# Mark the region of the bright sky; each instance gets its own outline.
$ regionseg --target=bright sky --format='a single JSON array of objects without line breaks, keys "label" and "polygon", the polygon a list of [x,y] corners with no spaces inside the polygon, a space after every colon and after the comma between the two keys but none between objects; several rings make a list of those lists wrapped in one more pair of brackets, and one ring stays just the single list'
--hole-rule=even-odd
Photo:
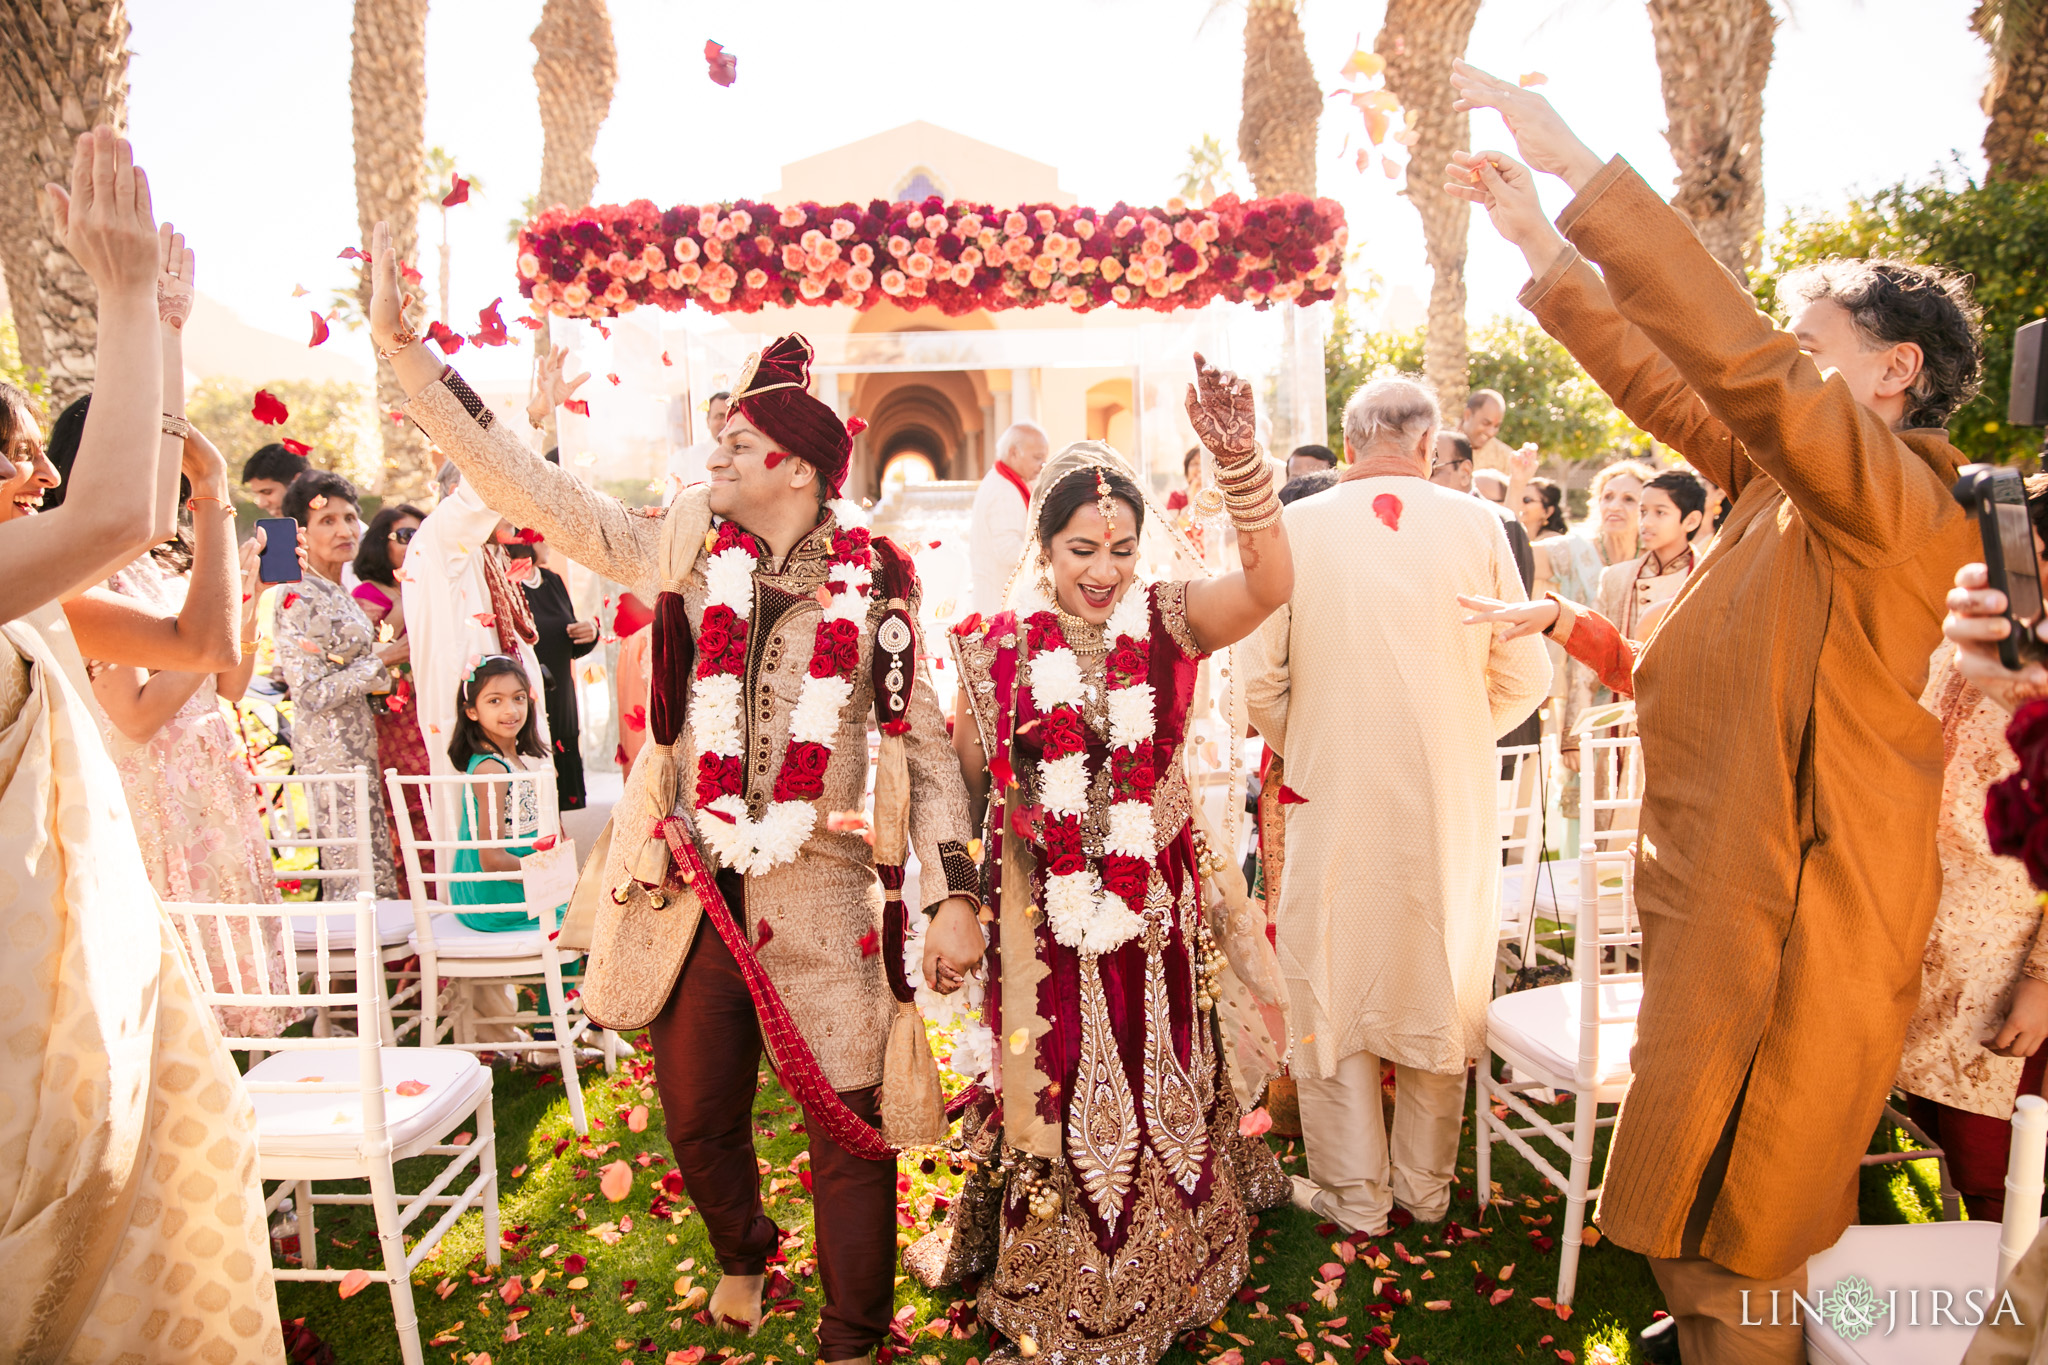
[{"label": "bright sky", "polygon": [[[676,0],[609,0],[621,59],[614,107],[597,146],[600,200],[709,201],[772,191],[782,164],[921,117],[1054,165],[1081,203],[1161,202],[1173,192],[1191,144],[1208,132],[1234,148],[1241,80],[1241,9],[1223,9],[1203,25],[1206,0],[1051,0],[1028,7],[948,3],[935,9],[793,0],[774,5],[685,7]],[[297,338],[308,333],[307,309],[348,279],[335,253],[356,240],[349,91],[351,5],[342,0],[132,0],[131,134],[156,190],[158,212],[188,232],[199,255],[199,286],[255,325]],[[1764,165],[1770,218],[1934,169],[1955,153],[1979,170],[1985,50],[1966,25],[1973,0],[1800,0],[1780,33],[1766,104]],[[506,225],[536,185],[542,144],[531,73],[539,0],[433,0],[428,35],[427,143],[445,146],[486,188],[453,214],[455,316],[469,320],[496,295],[517,296]],[[1493,0],[1479,13],[1470,59],[1501,74],[1547,73],[1546,91],[1595,150],[1625,154],[1661,190],[1676,174],[1661,134],[1665,120],[1646,13],[1639,0]],[[1357,114],[1333,102],[1323,122],[1320,191],[1344,202],[1367,266],[1426,297],[1429,281],[1417,216],[1378,170],[1360,176],[1340,145],[1362,137]],[[1384,5],[1307,0],[1309,52],[1328,88],[1359,35],[1369,47]],[[1476,214],[1467,269],[1473,321],[1513,309],[1523,263]],[[738,55],[738,84],[726,90],[708,81],[700,48],[709,37]],[[481,378],[516,379],[526,365],[524,350],[464,359]],[[1476,145],[1510,146],[1496,116],[1474,117]],[[338,331],[328,344],[369,353],[363,334]]]}]

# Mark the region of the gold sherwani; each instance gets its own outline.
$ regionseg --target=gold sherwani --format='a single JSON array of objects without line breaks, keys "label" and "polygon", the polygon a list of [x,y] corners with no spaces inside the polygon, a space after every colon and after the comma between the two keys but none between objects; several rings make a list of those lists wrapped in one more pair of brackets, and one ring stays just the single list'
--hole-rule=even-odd
[{"label": "gold sherwani", "polygon": [[1264,623],[1248,671],[1248,713],[1267,743],[1285,756],[1285,784],[1307,802],[1285,805],[1287,866],[1276,917],[1281,974],[1288,984],[1296,1075],[1328,1079],[1344,1058],[1361,1051],[1430,1073],[1462,1075],[1468,1058],[1481,1055],[1498,930],[1497,738],[1524,720],[1547,693],[1552,672],[1542,639],[1508,640],[1461,623],[1460,593],[1518,601],[1522,584],[1501,520],[1488,503],[1411,476],[1355,479],[1286,510],[1296,574],[1293,600]]},{"label": "gold sherwani", "polygon": [[[794,860],[746,877],[744,931],[833,1088],[842,1092],[878,1084],[895,1007],[879,954],[862,948],[880,922],[882,895],[869,845],[856,833],[829,831],[822,817]],[[534,455],[517,437],[481,419],[489,413],[458,380],[433,384],[406,405],[406,412],[452,457],[489,506],[521,525],[537,528],[570,558],[651,601],[676,576],[692,622],[701,619],[706,593],[699,548],[710,521],[704,486],[684,491],[667,509],[634,510]],[[631,861],[658,817],[693,814],[695,739],[687,722],[675,748],[683,770],[673,810],[650,807],[645,777],[653,746],[642,753],[614,815],[609,846],[592,853],[577,899],[601,886],[585,999],[627,1002],[626,1015],[651,1014],[667,1001],[700,918],[694,896],[675,896],[658,908],[631,875]],[[791,717],[808,671],[835,522],[829,512],[780,565],[759,569],[742,694],[746,727],[746,798],[755,809],[769,798],[789,739]],[[954,894],[978,898],[964,787],[934,691],[920,669],[911,699],[906,746],[912,785],[909,835],[922,870],[922,900],[928,909]],[[867,734],[873,711],[871,613],[849,703],[843,708],[817,808],[822,812],[865,809],[868,772]],[[706,867],[718,865],[699,841]]]}]

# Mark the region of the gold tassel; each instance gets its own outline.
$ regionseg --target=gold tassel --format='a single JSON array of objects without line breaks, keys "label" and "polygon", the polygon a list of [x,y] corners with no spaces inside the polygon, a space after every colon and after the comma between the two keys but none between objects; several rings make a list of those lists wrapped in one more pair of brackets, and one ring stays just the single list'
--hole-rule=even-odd
[{"label": "gold tassel", "polygon": [[873,856],[878,864],[901,866],[906,861],[908,841],[907,822],[911,793],[905,736],[884,734],[880,740],[875,781],[874,807],[875,813]]},{"label": "gold tassel", "polygon": [[[643,753],[640,764],[648,769],[646,779],[649,808],[657,813],[656,820],[665,818],[675,810],[676,790],[676,759],[673,745],[650,745],[651,752]],[[665,839],[650,828],[645,836],[634,863],[632,877],[644,885],[661,888],[667,884],[672,854]]]},{"label": "gold tassel", "polygon": [[898,1150],[934,1145],[944,1139],[946,1128],[943,1097],[936,1062],[930,1048],[921,1014],[915,1003],[900,1003],[888,1040],[879,1106],[883,1140]]}]

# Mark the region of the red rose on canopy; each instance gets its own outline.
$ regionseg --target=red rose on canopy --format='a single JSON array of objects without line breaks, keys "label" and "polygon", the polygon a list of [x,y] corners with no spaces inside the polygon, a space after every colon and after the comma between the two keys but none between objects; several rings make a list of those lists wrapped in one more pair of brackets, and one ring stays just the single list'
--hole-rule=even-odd
[{"label": "red rose on canopy", "polygon": [[722,87],[731,87],[736,79],[736,56],[725,51],[718,42],[707,40],[704,49],[710,79]]},{"label": "red rose on canopy", "polygon": [[289,419],[289,412],[285,404],[269,391],[260,389],[255,394],[250,415],[258,422],[267,425],[280,425]]},{"label": "red rose on canopy", "polygon": [[832,751],[824,745],[813,743],[793,743],[788,748],[774,795],[774,800],[814,800],[821,796],[824,779]]}]

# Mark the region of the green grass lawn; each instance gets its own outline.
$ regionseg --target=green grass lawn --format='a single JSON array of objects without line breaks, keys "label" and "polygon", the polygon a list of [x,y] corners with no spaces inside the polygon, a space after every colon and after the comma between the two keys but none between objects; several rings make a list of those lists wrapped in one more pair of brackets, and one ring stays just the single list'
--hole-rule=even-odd
[{"label": "green grass lawn", "polygon": [[[784,1228],[788,1309],[771,1316],[751,1341],[720,1334],[693,1319],[718,1272],[703,1228],[684,1195],[659,1195],[671,1164],[646,1054],[609,1079],[598,1066],[583,1075],[591,1128],[587,1143],[573,1139],[561,1083],[545,1072],[495,1068],[504,1264],[492,1271],[483,1263],[481,1219],[467,1214],[415,1274],[415,1300],[428,1360],[464,1365],[573,1361],[667,1362],[673,1352],[686,1364],[774,1365],[810,1359],[821,1291],[815,1268],[799,1111],[765,1070],[753,1113],[768,1212]],[[1358,1361],[1474,1365],[1506,1361],[1629,1361],[1631,1337],[1662,1303],[1644,1258],[1602,1241],[1582,1256],[1576,1303],[1567,1320],[1532,1301],[1555,1293],[1563,1202],[1512,1150],[1496,1147],[1494,1176],[1514,1206],[1494,1210],[1477,1237],[1446,1247],[1444,1233],[1414,1228],[1344,1247],[1332,1229],[1289,1207],[1261,1215],[1252,1278],[1222,1319],[1185,1337],[1169,1362],[1222,1359],[1222,1365],[1352,1365]],[[344,1302],[333,1283],[282,1283],[278,1295],[284,1318],[302,1318],[347,1365],[398,1360],[388,1292],[375,1283]],[[975,1323],[972,1298],[956,1290],[930,1294],[899,1277],[896,1365],[961,1365],[986,1358],[990,1342]],[[1920,1221],[1938,1207],[1930,1161],[1865,1171],[1864,1221]],[[317,1224],[322,1265],[375,1265],[376,1245],[367,1208],[322,1209]],[[898,1242],[905,1244],[933,1226],[932,1201],[958,1186],[946,1163],[905,1159]],[[1468,1116],[1452,1223],[1473,1224],[1471,1131]],[[1409,1299],[1383,1324],[1392,1352],[1372,1336],[1376,1278]],[[602,1167],[625,1160],[634,1177],[628,1197],[613,1203],[599,1189]],[[436,1158],[400,1165],[401,1189],[417,1189],[431,1174]],[[1299,1143],[1273,1140],[1288,1171],[1304,1171]],[[1344,1270],[1334,1290],[1315,1297],[1327,1264]],[[648,1108],[644,1130],[631,1128],[633,1109]],[[1495,1305],[1494,1288],[1513,1293]]]}]

